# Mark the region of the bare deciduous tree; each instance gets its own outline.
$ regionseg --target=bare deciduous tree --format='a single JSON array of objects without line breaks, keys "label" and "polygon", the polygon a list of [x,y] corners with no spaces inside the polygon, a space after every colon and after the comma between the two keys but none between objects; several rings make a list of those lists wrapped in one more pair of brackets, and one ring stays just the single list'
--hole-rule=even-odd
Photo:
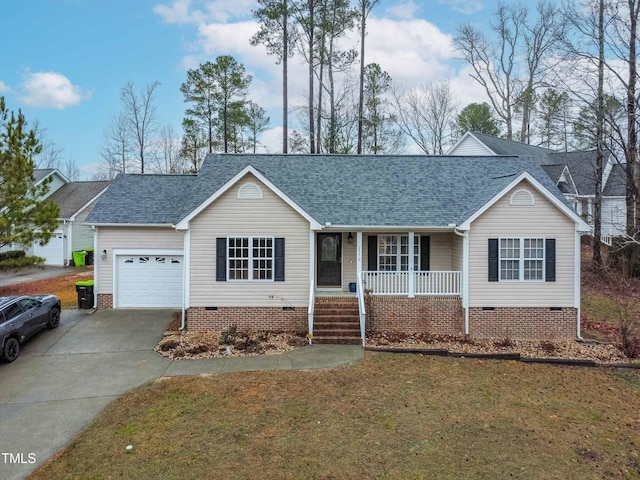
[{"label": "bare deciduous tree", "polygon": [[157,107],[155,103],[155,93],[160,84],[159,82],[155,81],[140,90],[136,90],[134,83],[129,81],[122,88],[120,94],[120,99],[122,103],[122,116],[127,127],[135,149],[135,157],[140,166],[140,172],[144,174],[145,166],[145,161],[150,145],[150,143],[157,129]]}]

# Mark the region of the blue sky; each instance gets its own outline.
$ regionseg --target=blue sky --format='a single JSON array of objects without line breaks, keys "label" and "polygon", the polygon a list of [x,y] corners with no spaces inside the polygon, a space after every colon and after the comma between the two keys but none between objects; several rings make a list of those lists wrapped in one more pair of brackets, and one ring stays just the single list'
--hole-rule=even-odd
[{"label": "blue sky", "polygon": [[[79,167],[82,179],[90,179],[100,159],[99,152],[104,129],[119,109],[119,90],[129,80],[140,88],[157,80],[161,84],[156,97],[160,124],[173,124],[179,134],[185,106],[179,89],[188,69],[220,55],[233,55],[254,77],[249,96],[269,112],[273,129],[265,135],[264,142],[276,148],[280,122],[280,69],[261,47],[250,47],[248,38],[258,28],[250,13],[257,5],[251,0],[0,0],[0,40],[3,50],[0,65],[0,95],[4,96],[10,109],[21,109],[30,123],[36,120],[46,129],[46,137],[62,149],[62,157],[72,159]],[[482,99],[482,91],[468,76],[464,65],[453,59],[451,36],[459,24],[466,21],[486,23],[496,3],[488,0],[433,0],[422,2],[382,0],[373,13],[369,23],[367,62],[376,62],[391,75],[395,83],[410,88],[427,82],[449,79],[461,106]],[[303,104],[305,69],[295,57],[292,62],[290,104]]]}]

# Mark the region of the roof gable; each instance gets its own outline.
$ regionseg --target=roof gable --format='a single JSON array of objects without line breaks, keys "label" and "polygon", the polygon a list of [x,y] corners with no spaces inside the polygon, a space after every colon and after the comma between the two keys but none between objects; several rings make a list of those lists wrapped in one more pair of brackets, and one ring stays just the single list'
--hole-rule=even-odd
[{"label": "roof gable", "polygon": [[283,192],[270,182],[265,176],[250,165],[247,166],[226,183],[186,216],[177,223],[175,229],[182,230],[188,229],[190,221],[235,185],[249,174],[255,177],[282,200],[311,224],[311,228],[315,230],[320,229],[321,225]]}]

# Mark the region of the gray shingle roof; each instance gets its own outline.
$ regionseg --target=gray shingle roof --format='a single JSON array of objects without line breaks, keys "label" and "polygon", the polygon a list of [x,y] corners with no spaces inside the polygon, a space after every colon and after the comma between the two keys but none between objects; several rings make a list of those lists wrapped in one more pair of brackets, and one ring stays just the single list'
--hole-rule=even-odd
[{"label": "gray shingle roof", "polygon": [[36,183],[40,182],[43,179],[52,172],[55,170],[51,168],[47,168],[45,169],[34,169],[34,178]]},{"label": "gray shingle roof", "polygon": [[593,195],[595,192],[595,168],[597,151],[593,150],[588,151],[566,152],[557,152],[549,153],[545,162],[551,164],[561,164],[567,166],[577,188],[579,195]]},{"label": "gray shingle roof", "polygon": [[197,176],[137,175],[120,175],[100,198],[88,219],[88,223],[157,224],[176,224],[246,167],[252,166],[319,223],[329,222],[335,225],[444,227],[452,223],[460,224],[491,199],[523,172],[528,172],[564,203],[564,198],[537,162],[529,158],[510,157],[376,156],[309,155],[255,155],[209,154]]},{"label": "gray shingle roof", "polygon": [[616,163],[613,166],[603,190],[603,196],[615,196],[626,197],[626,170],[623,165]]},{"label": "gray shingle roof", "polygon": [[513,141],[499,138],[477,132],[472,132],[473,136],[474,136],[488,147],[497,155],[542,157],[553,151],[545,148]]},{"label": "gray shingle roof", "polygon": [[57,203],[60,209],[60,218],[68,219],[74,215],[97,195],[109,185],[109,181],[81,181],[79,182],[72,182],[64,185],[53,193],[49,198]]}]

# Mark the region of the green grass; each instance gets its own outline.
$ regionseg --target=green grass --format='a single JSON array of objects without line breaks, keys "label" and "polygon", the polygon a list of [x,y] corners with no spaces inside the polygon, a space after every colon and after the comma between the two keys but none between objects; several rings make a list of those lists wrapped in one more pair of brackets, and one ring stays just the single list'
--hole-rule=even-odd
[{"label": "green grass", "polygon": [[640,479],[640,412],[637,407],[640,390],[640,371],[549,366],[506,362],[385,354],[367,354],[364,362],[329,371],[299,371],[259,372],[161,379],[123,395],[68,446],[33,475],[32,479],[99,478],[142,478],[185,479],[215,478],[316,479],[456,479],[549,478],[566,479]]}]

